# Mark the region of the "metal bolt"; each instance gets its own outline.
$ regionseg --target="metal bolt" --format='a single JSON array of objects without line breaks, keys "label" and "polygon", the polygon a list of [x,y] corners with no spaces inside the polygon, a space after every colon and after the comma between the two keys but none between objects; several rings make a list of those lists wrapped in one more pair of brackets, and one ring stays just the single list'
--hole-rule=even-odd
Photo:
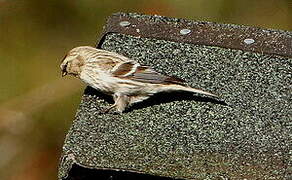
[{"label": "metal bolt", "polygon": [[190,33],[192,31],[189,29],[181,29],[180,32],[180,34],[185,35]]},{"label": "metal bolt", "polygon": [[126,27],[132,24],[128,21],[122,21],[118,24],[123,27]]},{"label": "metal bolt", "polygon": [[248,38],[244,40],[244,43],[250,45],[248,44],[252,44],[256,41],[254,39]]}]

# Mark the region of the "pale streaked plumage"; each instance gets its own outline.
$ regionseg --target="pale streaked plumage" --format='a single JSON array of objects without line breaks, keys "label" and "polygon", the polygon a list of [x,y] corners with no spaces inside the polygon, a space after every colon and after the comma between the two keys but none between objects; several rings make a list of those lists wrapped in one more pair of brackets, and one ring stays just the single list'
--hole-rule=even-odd
[{"label": "pale streaked plumage", "polygon": [[149,67],[141,65],[137,62],[119,54],[87,46],[81,46],[70,50],[64,58],[60,66],[64,75],[68,74],[79,78],[90,86],[105,93],[113,96],[115,103],[105,111],[107,111],[115,107],[119,112],[123,112],[125,108],[134,103],[140,102],[148,98],[152,95],[159,92],[180,91],[187,91],[216,97],[216,95],[197,89],[192,88],[185,85],[183,80],[169,76],[163,75],[154,71]]}]

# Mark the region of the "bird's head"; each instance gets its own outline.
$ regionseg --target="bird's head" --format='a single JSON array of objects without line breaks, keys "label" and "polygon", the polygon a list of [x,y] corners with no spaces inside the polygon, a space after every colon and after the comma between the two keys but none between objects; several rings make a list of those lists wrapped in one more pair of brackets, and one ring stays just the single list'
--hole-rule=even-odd
[{"label": "bird's head", "polygon": [[88,46],[84,46],[80,47],[77,47],[69,51],[64,57],[60,66],[62,72],[62,76],[68,75],[72,75],[76,77],[80,77],[80,74],[85,63],[84,51],[87,47]]}]

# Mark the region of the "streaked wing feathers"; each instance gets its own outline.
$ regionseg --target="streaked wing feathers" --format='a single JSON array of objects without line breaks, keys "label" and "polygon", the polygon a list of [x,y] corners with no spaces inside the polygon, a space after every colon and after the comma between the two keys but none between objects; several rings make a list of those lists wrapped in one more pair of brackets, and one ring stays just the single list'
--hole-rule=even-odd
[{"label": "streaked wing feathers", "polygon": [[137,64],[136,66],[140,64],[135,63],[137,62],[131,61],[129,61],[118,65],[112,69],[112,74],[115,76],[124,76],[130,73],[133,69],[134,68],[135,68],[135,64]]},{"label": "streaked wing feathers", "polygon": [[130,78],[136,81],[148,83],[161,84],[183,84],[185,81],[181,79],[174,77],[163,75],[149,68],[147,69],[143,70],[145,71],[135,72]]},{"label": "streaked wing feathers", "polygon": [[113,68],[115,69],[112,73],[114,76],[122,78],[127,78],[135,81],[147,83],[162,84],[183,84],[185,81],[181,79],[174,77],[163,75],[153,70],[147,66],[142,66],[137,63],[133,61],[129,61],[122,64],[117,67]]}]

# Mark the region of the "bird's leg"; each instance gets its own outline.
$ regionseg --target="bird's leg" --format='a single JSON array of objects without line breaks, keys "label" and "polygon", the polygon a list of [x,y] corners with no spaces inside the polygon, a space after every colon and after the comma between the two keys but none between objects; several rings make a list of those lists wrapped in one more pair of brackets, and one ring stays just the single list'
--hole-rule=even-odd
[{"label": "bird's leg", "polygon": [[122,113],[128,105],[129,103],[130,98],[128,96],[119,94],[114,94],[113,98],[115,103],[109,107],[103,110],[102,113],[106,113],[110,111],[111,109],[116,108],[119,113]]},{"label": "bird's leg", "polygon": [[101,113],[103,114],[107,113],[112,109],[117,106],[116,105],[117,103],[116,102],[118,97],[115,93],[113,96],[114,104],[109,107],[102,110]]},{"label": "bird's leg", "polygon": [[117,97],[117,99],[115,101],[116,106],[115,106],[117,111],[120,113],[122,113],[126,108],[129,104],[130,99],[129,96],[125,95],[118,94]]},{"label": "bird's leg", "polygon": [[103,114],[107,113],[112,109],[117,106],[115,105],[117,104],[114,104],[109,107],[102,110],[101,109],[101,114]]}]

